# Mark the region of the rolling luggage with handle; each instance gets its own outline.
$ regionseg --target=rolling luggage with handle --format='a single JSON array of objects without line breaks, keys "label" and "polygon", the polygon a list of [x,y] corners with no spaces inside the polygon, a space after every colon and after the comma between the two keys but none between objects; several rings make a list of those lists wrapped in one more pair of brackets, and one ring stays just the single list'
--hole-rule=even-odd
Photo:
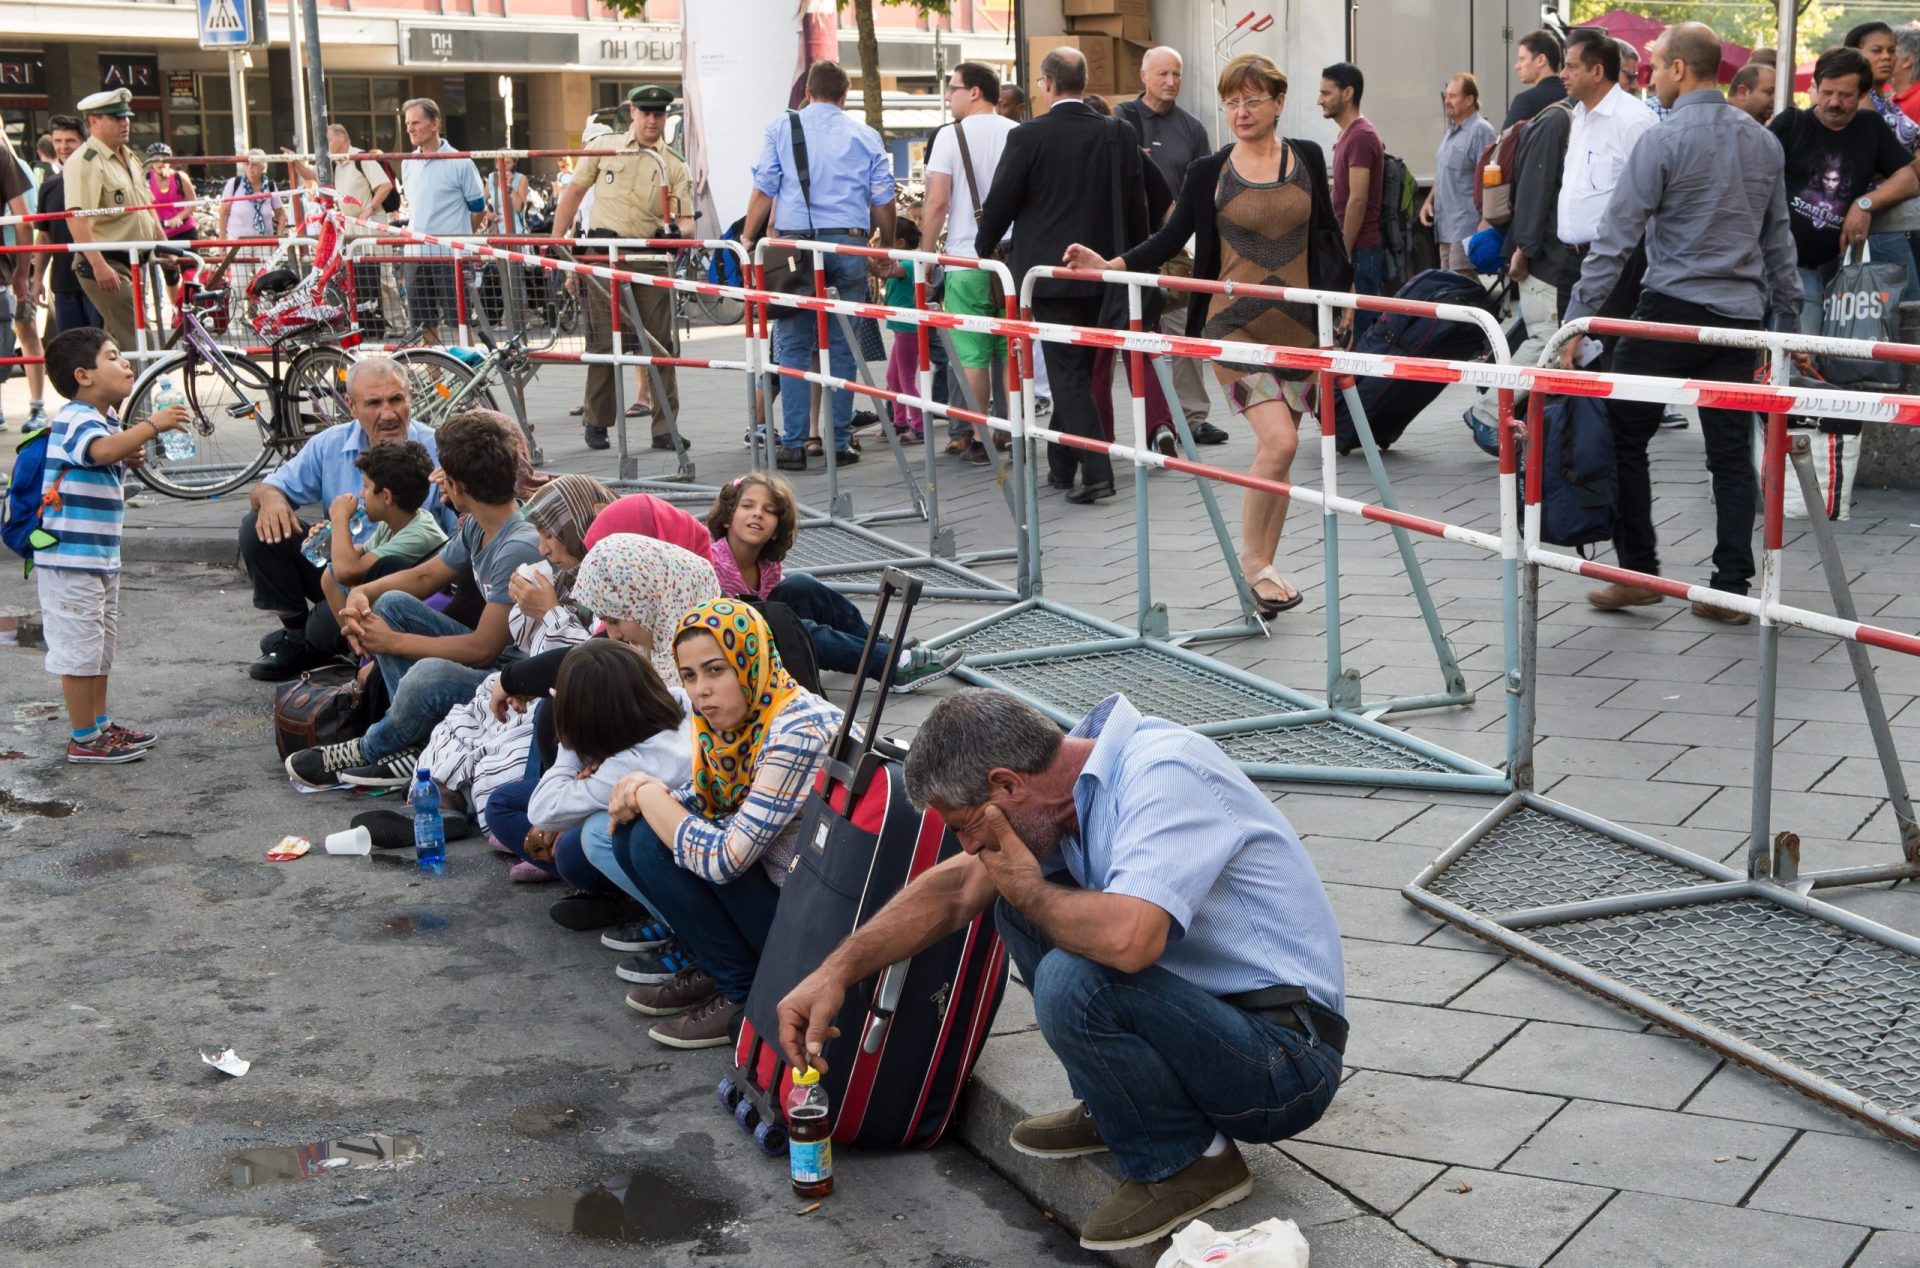
[{"label": "rolling luggage with handle", "polygon": [[[799,847],[766,942],[734,1051],[734,1069],[717,1087],[720,1102],[769,1154],[780,1154],[787,1144],[783,1111],[792,1073],[778,1049],[776,1006],[843,940],[911,880],[960,851],[960,844],[936,813],[915,811],[906,796],[900,750],[877,736],[895,669],[888,664],[863,736],[852,733],[864,677],[858,677],[824,774],[803,813]],[[826,1045],[823,1081],[834,1115],[833,1142],[866,1147],[927,1147],[937,1142],[949,1121],[1007,986],[1007,957],[988,911],[929,949],[854,987],[835,1022],[842,1035]],[[863,660],[871,656],[892,599],[901,601],[892,645],[900,646],[922,582],[889,568],[884,576]]]},{"label": "rolling luggage with handle", "polygon": [[[1387,313],[1373,322],[1353,347],[1356,352],[1449,360],[1481,360],[1491,355],[1484,331],[1475,323]],[[1356,384],[1375,442],[1383,449],[1392,446],[1416,417],[1448,386],[1444,383],[1361,375]],[[1419,274],[1399,290],[1394,298],[1477,307],[1491,311],[1488,293],[1476,280],[1451,271],[1435,269]],[[1337,452],[1345,454],[1361,447],[1343,393],[1333,403]]]}]

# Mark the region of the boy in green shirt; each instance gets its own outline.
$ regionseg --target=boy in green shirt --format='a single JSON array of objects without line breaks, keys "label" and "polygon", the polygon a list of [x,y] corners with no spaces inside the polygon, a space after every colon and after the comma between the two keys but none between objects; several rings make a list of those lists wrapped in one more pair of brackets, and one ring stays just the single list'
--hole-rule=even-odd
[{"label": "boy in green shirt", "polygon": [[[322,572],[322,588],[330,608],[337,619],[349,588],[375,576],[402,570],[438,553],[448,538],[433,516],[419,511],[428,496],[433,460],[423,445],[413,441],[384,441],[371,446],[354,460],[363,477],[363,489],[359,499],[348,493],[335,498],[327,510],[332,532],[330,567]],[[368,518],[380,526],[364,547],[354,544],[349,526],[356,511],[363,506]]]}]

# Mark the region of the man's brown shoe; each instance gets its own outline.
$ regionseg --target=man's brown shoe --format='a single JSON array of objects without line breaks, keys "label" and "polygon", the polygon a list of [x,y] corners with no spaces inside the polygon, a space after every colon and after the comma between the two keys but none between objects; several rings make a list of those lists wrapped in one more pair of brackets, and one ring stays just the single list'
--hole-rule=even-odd
[{"label": "man's brown shoe", "polygon": [[1066,1158],[1107,1151],[1107,1147],[1083,1102],[1063,1109],[1027,1118],[1014,1126],[1008,1141],[1016,1151],[1029,1156],[1045,1158]]},{"label": "man's brown shoe", "polygon": [[727,1046],[733,1040],[732,1023],[744,1010],[744,1004],[731,1002],[717,992],[698,1006],[650,1027],[648,1034],[658,1042],[675,1048],[690,1049]]},{"label": "man's brown shoe", "polygon": [[1628,607],[1653,605],[1663,602],[1664,596],[1653,590],[1635,586],[1611,583],[1589,593],[1587,597],[1590,605],[1603,610],[1620,610]]},{"label": "man's brown shoe", "polygon": [[1743,626],[1750,623],[1751,618],[1748,613],[1714,607],[1697,600],[1690,603],[1690,610],[1694,615],[1732,626]]},{"label": "man's brown shoe", "polygon": [[1128,1180],[1082,1226],[1080,1242],[1083,1248],[1098,1251],[1117,1251],[1146,1245],[1166,1236],[1189,1219],[1240,1201],[1253,1191],[1253,1179],[1238,1149],[1230,1143],[1223,1154],[1215,1157],[1202,1157],[1171,1177],[1154,1184]]},{"label": "man's brown shoe", "polygon": [[949,438],[944,450],[947,455],[956,456],[967,453],[973,443],[970,435],[960,435]]},{"label": "man's brown shoe", "polygon": [[691,1010],[713,997],[719,991],[715,980],[698,966],[689,966],[666,981],[635,986],[626,996],[626,1005],[637,1012],[651,1016],[671,1016]]}]

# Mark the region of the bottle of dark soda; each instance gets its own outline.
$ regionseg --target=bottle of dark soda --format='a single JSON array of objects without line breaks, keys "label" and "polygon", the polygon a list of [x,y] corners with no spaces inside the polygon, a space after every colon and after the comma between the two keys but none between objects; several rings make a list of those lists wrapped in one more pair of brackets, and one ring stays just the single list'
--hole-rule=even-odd
[{"label": "bottle of dark soda", "polygon": [[830,1109],[826,1092],[819,1084],[820,1075],[816,1068],[794,1071],[786,1106],[791,1180],[794,1193],[802,1199],[822,1199],[833,1192]]}]

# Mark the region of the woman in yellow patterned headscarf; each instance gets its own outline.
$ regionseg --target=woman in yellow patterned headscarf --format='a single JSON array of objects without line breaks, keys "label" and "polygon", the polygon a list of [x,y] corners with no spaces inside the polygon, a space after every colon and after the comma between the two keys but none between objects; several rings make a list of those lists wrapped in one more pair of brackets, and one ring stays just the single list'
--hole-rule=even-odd
[{"label": "woman in yellow patterned headscarf", "polygon": [[[692,789],[709,819],[732,814],[748,795],[769,726],[803,690],[781,664],[769,629],[759,612],[743,600],[713,600],[686,612],[674,637],[674,653],[695,704]],[[702,670],[712,669],[714,678],[728,667],[738,688],[737,698],[724,682],[701,684]],[[706,700],[704,711],[694,687],[701,686]],[[703,635],[713,644],[711,650],[698,645]],[[715,654],[727,664],[714,670]]]},{"label": "woman in yellow patterned headscarf", "polygon": [[672,643],[680,681],[695,707],[691,781],[673,791],[647,776],[628,775],[613,789],[607,827],[590,820],[581,838],[586,855],[599,871],[648,906],[674,929],[674,944],[638,955],[628,1005],[636,1011],[666,1018],[648,1032],[662,1043],[683,1048],[725,1045],[730,1024],[746,997],[797,842],[802,810],[842,719],[839,709],[798,685],[782,666],[763,617],[745,601],[719,599],[700,603],[680,618]]}]

